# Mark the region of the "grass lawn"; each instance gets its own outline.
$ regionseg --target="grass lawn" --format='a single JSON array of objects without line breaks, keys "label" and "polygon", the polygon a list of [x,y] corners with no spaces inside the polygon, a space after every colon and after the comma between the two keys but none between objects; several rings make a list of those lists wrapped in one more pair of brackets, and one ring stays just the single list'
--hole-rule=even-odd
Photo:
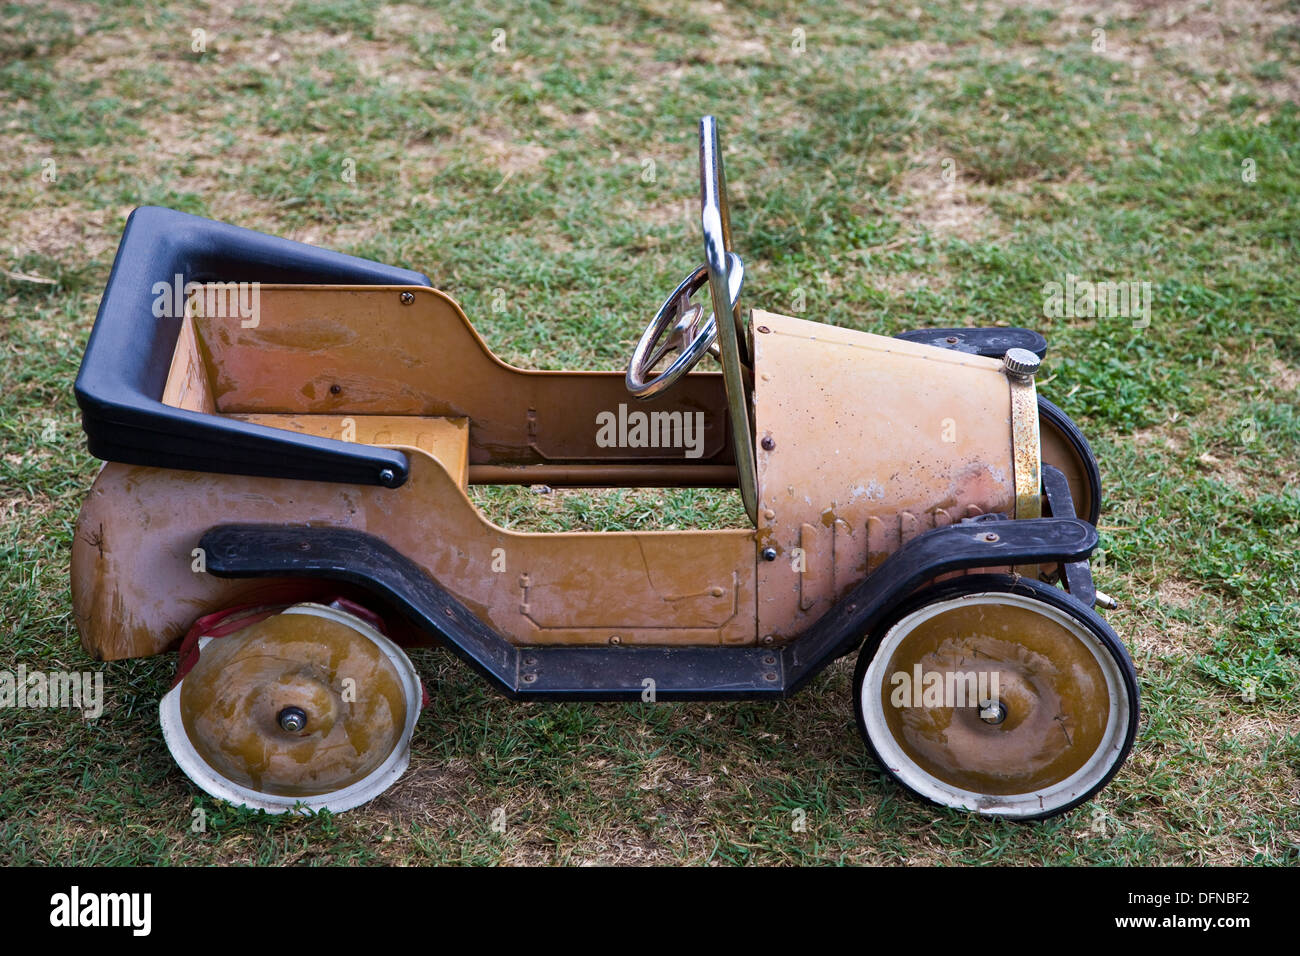
[{"label": "grass lawn", "polygon": [[[913,801],[871,761],[852,721],[847,658],[788,703],[635,705],[509,704],[445,652],[412,655],[435,699],[418,726],[410,771],[378,801],[344,815],[280,820],[215,804],[173,766],[157,724],[157,702],[175,667],[171,656],[102,665],[107,708],[96,721],[66,710],[0,709],[0,863],[471,863],[1300,864],[1300,39],[1300,0],[862,3],[758,1],[740,7],[680,2],[378,5],[352,0],[136,5],[0,1],[0,640],[0,669],[87,670],[72,618],[67,571],[74,519],[98,465],[86,451],[71,386],[127,214],[155,203],[422,271],[457,300],[502,359],[534,368],[620,368],[659,299],[699,258],[695,123],[706,112],[720,118],[748,304],[876,333],[939,325],[1016,324],[1039,328],[1052,343],[1039,384],[1091,437],[1106,487],[1098,584],[1124,605],[1107,616],[1135,658],[1145,712],[1127,765],[1094,802],[1045,823],[1011,825]],[[539,493],[479,488],[475,500],[500,523],[535,529],[732,525],[744,516],[734,491]],[[1151,283],[1150,318],[1045,316],[1045,286],[1071,277]]]}]

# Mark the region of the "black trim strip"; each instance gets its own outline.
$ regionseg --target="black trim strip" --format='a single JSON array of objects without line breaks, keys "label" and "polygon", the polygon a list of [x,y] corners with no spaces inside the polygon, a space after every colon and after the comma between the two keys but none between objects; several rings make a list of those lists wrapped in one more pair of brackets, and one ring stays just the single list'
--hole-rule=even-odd
[{"label": "black trim strip", "polygon": [[1069,416],[1051,401],[1039,395],[1038,400],[1040,419],[1049,422],[1072,446],[1086,470],[1086,479],[1091,490],[1092,501],[1089,514],[1080,516],[1094,525],[1098,524],[1102,503],[1102,486],[1097,460],[1085,436]]},{"label": "black trim strip", "polygon": [[1014,327],[964,327],[960,328],[938,328],[913,330],[897,334],[895,338],[946,349],[1000,359],[1010,348],[1022,348],[1036,353],[1040,358],[1044,358],[1047,348],[1046,339],[1039,333],[1030,329]]},{"label": "black trim strip", "polygon": [[[1042,464],[1042,484],[1049,514],[1053,517],[1075,518],[1074,506],[1067,478],[1062,471],[1051,465]],[[1088,560],[1060,563],[1063,584],[1068,592],[1087,607],[1093,607],[1096,602],[1096,592]]]}]

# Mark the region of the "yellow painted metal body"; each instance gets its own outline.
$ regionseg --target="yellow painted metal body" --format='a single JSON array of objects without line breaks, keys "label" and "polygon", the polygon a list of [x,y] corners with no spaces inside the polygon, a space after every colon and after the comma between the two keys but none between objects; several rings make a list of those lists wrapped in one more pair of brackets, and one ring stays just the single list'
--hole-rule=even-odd
[{"label": "yellow painted metal body", "polygon": [[756,362],[755,408],[759,493],[758,533],[761,544],[776,550],[777,558],[759,567],[759,630],[776,644],[798,635],[899,547],[922,532],[985,512],[1011,513],[1015,499],[1011,440],[1011,409],[1007,380],[995,360],[757,311],[753,315]]},{"label": "yellow painted metal body", "polygon": [[218,579],[199,570],[198,539],[211,526],[232,522],[311,523],[368,531],[403,553],[488,624],[516,644],[728,645],[787,641],[798,634],[912,536],[976,513],[1016,509],[1011,392],[997,361],[756,311],[753,403],[759,498],[757,527],[702,531],[529,534],[506,531],[483,516],[465,494],[469,483],[544,482],[555,485],[736,486],[721,375],[695,372],[639,411],[701,416],[699,456],[660,444],[610,446],[598,440],[600,415],[630,413],[622,373],[524,371],[494,357],[451,298],[427,288],[262,286],[260,323],[247,329],[237,320],[185,319],[163,400],[177,406],[296,431],[400,448],[410,459],[410,479],[399,488],[207,474],[120,464],[105,465],[83,507],[73,547],[73,605],[85,648],[103,660],[165,651],[204,613],[266,597],[283,581]]}]

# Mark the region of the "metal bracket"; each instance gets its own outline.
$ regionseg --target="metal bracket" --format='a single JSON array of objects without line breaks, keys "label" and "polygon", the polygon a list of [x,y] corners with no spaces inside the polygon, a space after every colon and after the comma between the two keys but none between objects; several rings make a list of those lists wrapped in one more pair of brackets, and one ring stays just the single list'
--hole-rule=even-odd
[{"label": "metal bracket", "polygon": [[[1049,512],[1052,517],[1075,518],[1074,506],[1067,478],[1060,469],[1044,463],[1042,467],[1042,486]],[[1066,590],[1079,601],[1090,607],[1096,605],[1096,591],[1088,559],[1060,563],[1062,579]]]}]

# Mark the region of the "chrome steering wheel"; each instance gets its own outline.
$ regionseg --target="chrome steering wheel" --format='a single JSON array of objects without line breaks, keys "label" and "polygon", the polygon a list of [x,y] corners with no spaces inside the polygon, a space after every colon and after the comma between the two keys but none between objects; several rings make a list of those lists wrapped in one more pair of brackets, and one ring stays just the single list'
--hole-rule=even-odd
[{"label": "chrome steering wheel", "polygon": [[[631,395],[646,400],[663,392],[693,368],[707,351],[718,357],[722,365],[740,492],[750,519],[756,519],[757,501],[755,456],[748,393],[752,376],[752,363],[740,301],[744,278],[744,263],[731,249],[731,231],[725,179],[715,117],[707,116],[700,120],[700,164],[701,220],[704,242],[705,262],[682,281],[665,300],[636,345],[626,375],[626,385]],[[713,311],[702,324],[703,308],[689,301],[707,282]],[[678,357],[661,373],[650,378],[654,368],[673,351]]]},{"label": "chrome steering wheel", "polygon": [[[730,224],[725,182],[718,146],[716,122],[712,116],[700,120],[701,221],[705,243],[705,263],[690,273],[664,301],[635,346],[626,374],[626,385],[631,395],[644,400],[662,393],[695,367],[707,352],[722,360],[716,315],[729,316],[734,323],[742,361],[748,361],[740,299],[744,281],[744,263],[731,249]],[[713,310],[703,322],[704,309],[690,298],[708,283]],[[653,370],[672,353],[678,354],[668,367],[656,375]]]},{"label": "chrome steering wheel", "polygon": [[[690,299],[710,281],[709,266],[701,265],[683,280],[665,300],[637,343],[626,373],[626,386],[631,394],[640,399],[650,399],[666,390],[693,368],[708,353],[718,357],[716,313],[712,313],[703,321],[704,309]],[[728,297],[732,305],[738,301],[744,279],[743,261],[734,253],[728,253],[729,266]],[[666,357],[674,352],[678,355],[664,371],[650,378],[651,373]]]}]

